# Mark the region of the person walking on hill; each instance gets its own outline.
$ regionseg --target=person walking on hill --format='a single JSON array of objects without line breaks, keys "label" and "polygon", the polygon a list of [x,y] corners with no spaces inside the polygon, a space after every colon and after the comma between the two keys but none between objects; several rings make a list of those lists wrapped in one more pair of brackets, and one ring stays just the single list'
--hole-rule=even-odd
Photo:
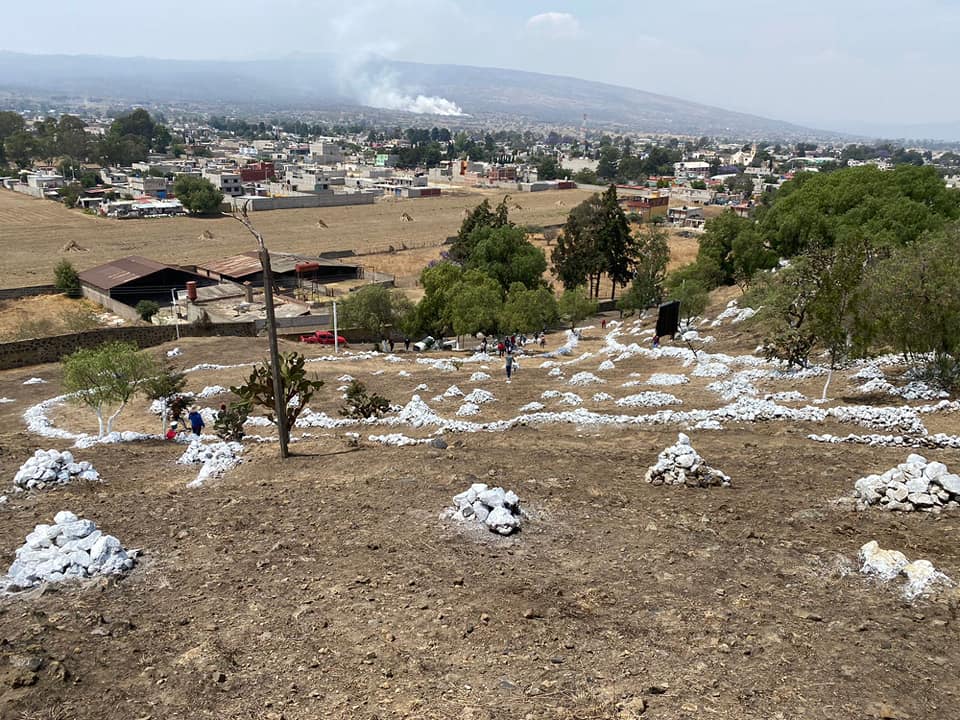
[{"label": "person walking on hill", "polygon": [[200,436],[205,424],[201,414],[196,406],[191,408],[188,418],[193,434],[197,436]]},{"label": "person walking on hill", "polygon": [[514,365],[514,357],[512,353],[508,353],[506,357],[505,368],[506,375],[507,379],[507,383],[510,383]]}]

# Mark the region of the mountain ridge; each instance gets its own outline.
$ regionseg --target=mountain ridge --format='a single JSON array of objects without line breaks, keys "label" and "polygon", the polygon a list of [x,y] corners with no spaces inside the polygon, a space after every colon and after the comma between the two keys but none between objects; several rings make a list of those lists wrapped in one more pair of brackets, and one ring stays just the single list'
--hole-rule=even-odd
[{"label": "mountain ridge", "polygon": [[313,106],[318,110],[352,105],[400,111],[418,107],[452,112],[455,107],[470,115],[513,115],[534,121],[579,126],[585,113],[591,126],[620,127],[642,132],[780,139],[815,137],[845,137],[843,133],[810,129],[796,124],[728,110],[633,88],[565,76],[502,68],[406,62],[369,57],[358,60],[322,54],[294,53],[287,57],[262,60],[169,60],[143,56],[123,58],[99,55],[36,55],[0,51],[0,89],[15,93],[41,93],[113,99],[148,99],[154,102],[192,102],[272,105],[276,111]]}]

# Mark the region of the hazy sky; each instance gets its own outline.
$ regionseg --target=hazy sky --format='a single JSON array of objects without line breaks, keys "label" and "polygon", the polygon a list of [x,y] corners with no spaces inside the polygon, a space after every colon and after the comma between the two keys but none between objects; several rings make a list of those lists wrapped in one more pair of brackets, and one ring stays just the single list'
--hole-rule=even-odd
[{"label": "hazy sky", "polygon": [[251,59],[283,56],[292,52],[350,51],[358,48],[403,60],[503,67],[567,75],[622,85],[821,128],[855,130],[872,125],[960,122],[960,96],[952,87],[960,66],[956,45],[960,32],[960,0],[688,0],[682,3],[647,0],[579,0],[546,2],[515,0],[352,0],[232,0],[228,3],[185,0],[100,6],[77,0],[5,3],[0,48],[19,52],[124,55],[193,59]]}]

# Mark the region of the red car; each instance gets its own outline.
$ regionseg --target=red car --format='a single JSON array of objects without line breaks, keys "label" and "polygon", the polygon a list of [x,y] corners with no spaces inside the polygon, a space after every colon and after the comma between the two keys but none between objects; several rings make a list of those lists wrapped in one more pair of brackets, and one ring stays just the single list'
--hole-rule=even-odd
[{"label": "red car", "polygon": [[[305,335],[300,337],[300,341],[306,343],[314,344],[331,345],[335,344],[334,334],[329,331],[317,331],[310,335]],[[347,341],[342,336],[336,335],[336,344],[344,346],[348,345]]]}]

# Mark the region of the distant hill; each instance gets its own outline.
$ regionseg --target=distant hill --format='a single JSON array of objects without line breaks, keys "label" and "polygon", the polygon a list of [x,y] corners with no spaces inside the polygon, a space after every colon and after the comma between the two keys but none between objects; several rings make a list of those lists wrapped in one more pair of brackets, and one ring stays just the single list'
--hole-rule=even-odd
[{"label": "distant hill", "polygon": [[298,55],[269,61],[192,61],[94,56],[40,55],[0,52],[0,90],[26,94],[62,95],[131,101],[182,102],[260,107],[269,106],[276,111],[366,106],[396,111],[523,117],[529,120],[578,126],[586,113],[591,125],[618,126],[644,132],[664,132],[742,137],[801,138],[839,135],[624,87],[566,77],[492,68],[410,63],[371,58],[358,62],[322,55]]}]

